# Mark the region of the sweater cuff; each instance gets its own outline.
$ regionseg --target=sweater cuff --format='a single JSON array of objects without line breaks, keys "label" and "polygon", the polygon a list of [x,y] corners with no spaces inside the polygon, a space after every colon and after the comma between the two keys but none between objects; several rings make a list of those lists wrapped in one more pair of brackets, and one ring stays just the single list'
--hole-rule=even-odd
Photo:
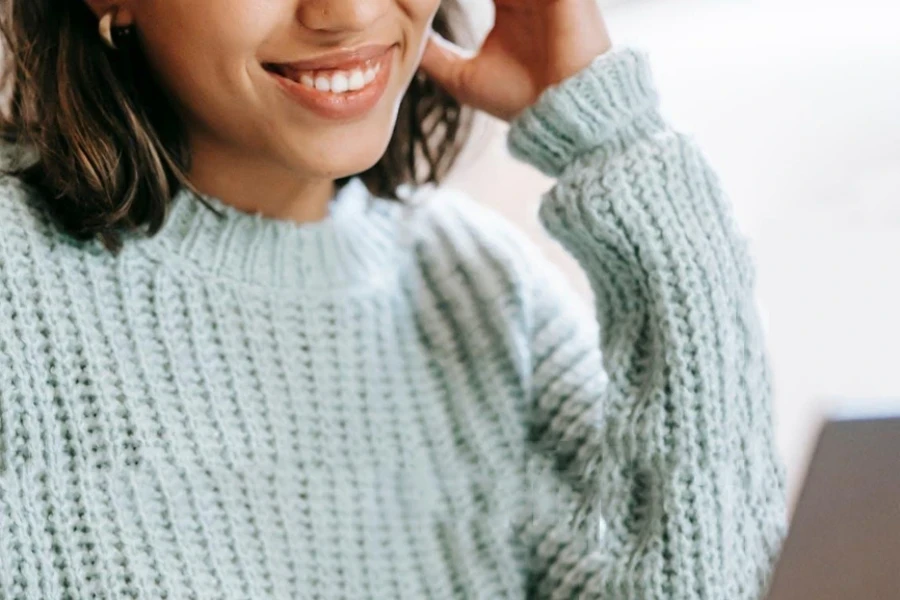
[{"label": "sweater cuff", "polygon": [[507,138],[507,146],[513,156],[534,166],[547,175],[556,177],[580,155],[611,141],[621,145],[664,129],[668,126],[659,112],[659,94],[655,86],[648,53],[644,50],[627,46],[615,46],[598,56],[586,68],[543,92],[536,102],[513,120]]}]

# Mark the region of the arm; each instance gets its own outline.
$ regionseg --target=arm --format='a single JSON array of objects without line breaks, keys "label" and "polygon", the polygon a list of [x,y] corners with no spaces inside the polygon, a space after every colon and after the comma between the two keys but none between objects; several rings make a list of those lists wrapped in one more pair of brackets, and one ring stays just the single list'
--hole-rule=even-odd
[{"label": "arm", "polygon": [[670,128],[661,116],[646,53],[616,46],[576,75],[551,88],[513,122],[508,139],[512,154],[558,179],[554,188],[543,197],[539,217],[546,229],[580,262],[594,291],[597,323],[587,327],[548,265],[535,284],[533,438],[541,453],[552,455],[551,487],[569,491],[573,519],[549,518],[552,513],[535,511],[530,534],[535,537],[532,592],[540,598],[669,599],[675,598],[756,599],[763,595],[786,528],[785,474],[774,440],[769,369],[753,297],[753,266],[718,179],[693,139]]}]

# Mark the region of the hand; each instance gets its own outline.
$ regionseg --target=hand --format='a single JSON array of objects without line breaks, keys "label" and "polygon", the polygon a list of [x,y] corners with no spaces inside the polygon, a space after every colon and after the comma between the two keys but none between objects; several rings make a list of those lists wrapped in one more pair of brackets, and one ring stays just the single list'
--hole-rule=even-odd
[{"label": "hand", "polygon": [[493,0],[496,9],[495,24],[477,53],[466,52],[432,32],[424,53],[421,65],[422,70],[461,102],[508,121],[533,103],[545,89],[573,75],[589,65],[594,58],[610,49],[612,44],[597,0]]}]

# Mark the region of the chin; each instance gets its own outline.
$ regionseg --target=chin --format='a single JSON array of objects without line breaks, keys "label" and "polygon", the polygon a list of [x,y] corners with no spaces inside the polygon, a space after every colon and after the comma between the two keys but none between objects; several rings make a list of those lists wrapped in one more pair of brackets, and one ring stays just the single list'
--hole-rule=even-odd
[{"label": "chin", "polygon": [[317,179],[338,179],[358,174],[370,169],[382,158],[387,144],[374,146],[361,144],[351,149],[346,147],[329,151],[324,149],[320,152],[309,153],[309,148],[304,148],[302,152],[288,158],[285,162],[290,165],[291,169],[307,177]]},{"label": "chin", "polygon": [[391,140],[394,124],[392,119],[389,126],[383,124],[372,124],[367,126],[360,123],[353,125],[332,128],[328,131],[321,132],[312,139],[308,133],[298,137],[305,140],[302,144],[292,144],[291,150],[283,160],[295,170],[309,177],[337,179],[359,174],[373,167],[383,156]]}]

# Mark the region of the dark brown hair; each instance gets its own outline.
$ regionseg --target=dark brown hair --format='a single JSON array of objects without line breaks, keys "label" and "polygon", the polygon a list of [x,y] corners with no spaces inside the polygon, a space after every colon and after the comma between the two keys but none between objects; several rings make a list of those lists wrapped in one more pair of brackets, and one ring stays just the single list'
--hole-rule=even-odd
[{"label": "dark brown hair", "polygon": [[[16,148],[29,148],[33,158],[29,163],[9,164],[6,170],[39,190],[62,229],[77,239],[98,238],[107,249],[116,252],[123,246],[120,233],[146,226],[147,235],[155,235],[164,223],[170,199],[182,187],[193,189],[186,177],[190,159],[184,129],[170,101],[153,75],[135,36],[117,37],[118,52],[107,49],[98,34],[97,19],[82,0],[0,0],[0,30],[3,40],[2,84],[9,103],[0,117],[0,135]],[[441,181],[456,160],[471,129],[471,113],[429,79],[417,73],[401,103],[396,127],[386,153],[374,167],[359,175],[375,195],[396,200],[397,186]],[[432,27],[444,37],[464,44],[472,42],[458,0],[443,0]]]}]

